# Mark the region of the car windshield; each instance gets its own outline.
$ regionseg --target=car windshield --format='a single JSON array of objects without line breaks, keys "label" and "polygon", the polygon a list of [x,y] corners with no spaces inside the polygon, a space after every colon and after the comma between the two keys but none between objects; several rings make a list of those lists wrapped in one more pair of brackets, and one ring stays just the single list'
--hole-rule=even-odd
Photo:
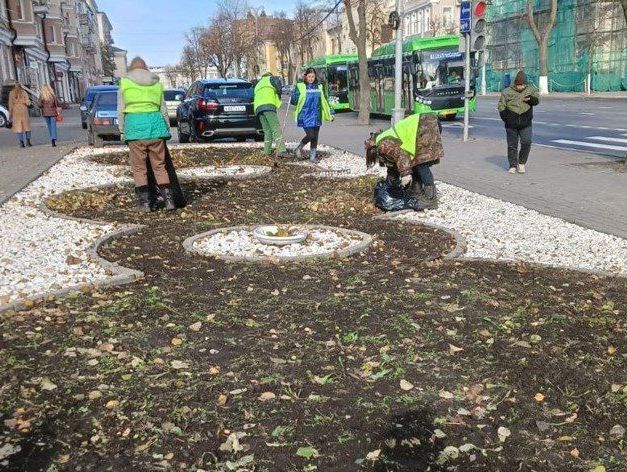
[{"label": "car windshield", "polygon": [[246,99],[253,99],[253,91],[252,84],[248,83],[242,83],[240,84],[210,84],[205,87],[204,96],[208,99],[235,98]]},{"label": "car windshield", "polygon": [[166,90],[164,93],[164,99],[167,101],[175,101],[177,100],[176,96],[179,95],[184,96],[185,94],[183,91],[179,90]]},{"label": "car windshield", "polygon": [[87,93],[85,99],[86,102],[90,102],[93,101],[94,97],[99,93],[105,92],[107,90],[89,89],[88,88]]},{"label": "car windshield", "polygon": [[117,92],[100,92],[97,97],[97,100],[95,100],[95,107],[99,109],[117,109]]}]

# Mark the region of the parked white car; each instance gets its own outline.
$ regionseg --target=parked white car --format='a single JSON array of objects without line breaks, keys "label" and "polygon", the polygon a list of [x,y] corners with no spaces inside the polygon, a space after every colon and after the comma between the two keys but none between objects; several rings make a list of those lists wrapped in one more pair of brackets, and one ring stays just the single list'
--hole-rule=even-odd
[{"label": "parked white car", "polygon": [[180,104],[183,100],[186,93],[184,89],[175,88],[173,89],[166,89],[164,92],[164,97],[166,104],[169,118],[171,124],[175,124],[177,116],[177,109]]},{"label": "parked white car", "polygon": [[1,105],[0,106],[0,128],[5,127],[9,121],[9,113],[8,109]]}]

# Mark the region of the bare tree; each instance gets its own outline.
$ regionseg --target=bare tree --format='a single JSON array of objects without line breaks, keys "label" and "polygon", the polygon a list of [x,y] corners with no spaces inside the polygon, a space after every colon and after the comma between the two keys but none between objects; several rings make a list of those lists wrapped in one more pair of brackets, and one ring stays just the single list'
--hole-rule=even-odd
[{"label": "bare tree", "polygon": [[273,27],[269,32],[268,39],[273,42],[277,49],[281,66],[281,71],[287,71],[287,78],[284,74],[282,79],[288,79],[291,75],[293,68],[292,48],[295,38],[294,24],[292,20],[287,19],[285,13],[281,12],[276,15],[276,19],[273,23]]},{"label": "bare tree", "polygon": [[[367,60],[367,0],[343,0],[346,11],[349,28],[349,36],[357,48],[359,64],[359,105],[358,120],[360,124],[369,124],[370,110],[370,96]],[[357,18],[357,22],[353,10],[356,7]]]},{"label": "bare tree", "polygon": [[206,32],[206,28],[198,27],[193,27],[185,35],[185,46],[188,50],[188,54],[199,76],[203,77],[207,76],[210,63],[210,55],[206,47],[204,39]]},{"label": "bare tree", "polygon": [[175,88],[179,87],[178,79],[179,77],[179,72],[176,67],[175,67],[171,65],[166,65],[164,69],[165,75],[166,78],[170,85],[170,87]]},{"label": "bare tree", "polygon": [[577,44],[580,52],[586,55],[586,71],[587,93],[592,92],[591,79],[592,68],[598,51],[610,42],[612,37],[612,30],[607,28],[605,19],[611,17],[617,3],[607,0],[590,1],[589,8],[590,8],[586,15],[587,19],[584,23],[585,29],[582,35],[578,37]]},{"label": "bare tree", "polygon": [[367,41],[370,45],[370,54],[379,46],[385,42],[385,38],[388,33],[386,1],[384,0],[367,0]]},{"label": "bare tree", "polygon": [[294,40],[297,52],[298,65],[302,66],[306,62],[314,58],[314,44],[320,40],[318,36],[322,29],[314,27],[320,22],[321,17],[320,10],[312,8],[300,0],[296,5],[294,17],[294,22],[295,38]]},{"label": "bare tree", "polygon": [[237,77],[241,77],[243,61],[247,53],[251,46],[252,33],[248,27],[246,20],[246,15],[249,10],[246,0],[221,0],[218,4],[218,11],[216,18],[225,25],[223,31],[227,33],[227,37],[231,44],[232,64],[235,69],[235,73]]},{"label": "bare tree", "polygon": [[193,51],[189,46],[184,46],[179,64],[182,75],[186,78],[191,82],[195,81],[200,75],[197,66]]},{"label": "bare tree", "polygon": [[550,0],[550,8],[549,15],[542,32],[539,28],[534,13],[534,0],[527,0],[527,20],[539,47],[539,90],[541,94],[548,94],[548,41],[551,32],[556,23],[558,2],[557,0]]}]

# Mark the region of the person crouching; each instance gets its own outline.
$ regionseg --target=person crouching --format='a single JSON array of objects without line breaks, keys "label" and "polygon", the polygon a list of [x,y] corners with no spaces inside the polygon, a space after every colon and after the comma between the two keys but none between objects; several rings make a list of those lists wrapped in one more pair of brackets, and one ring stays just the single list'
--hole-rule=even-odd
[{"label": "person crouching", "polygon": [[143,58],[137,57],[131,61],[127,77],[121,78],[118,96],[118,124],[120,131],[129,147],[130,159],[137,198],[140,211],[149,212],[153,210],[149,182],[147,158],[151,159],[150,164],[154,177],[163,197],[166,210],[175,210],[176,206],[166,163],[167,151],[166,140],[171,138],[169,130],[169,119],[164,98],[163,88],[158,76],[149,71]]},{"label": "person crouching", "polygon": [[370,167],[377,163],[387,168],[387,179],[389,185],[396,186],[401,185],[414,195],[421,209],[436,209],[438,204],[438,197],[433,175],[430,168],[433,164],[437,164],[444,155],[441,137],[441,127],[437,115],[424,113],[410,115],[397,123],[389,129],[376,134],[372,134],[365,144],[366,150],[367,166]]}]

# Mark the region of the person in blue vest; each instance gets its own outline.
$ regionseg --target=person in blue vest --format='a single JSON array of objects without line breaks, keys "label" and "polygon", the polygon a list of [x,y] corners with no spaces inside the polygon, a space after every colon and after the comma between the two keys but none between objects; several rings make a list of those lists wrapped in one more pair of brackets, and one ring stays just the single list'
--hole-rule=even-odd
[{"label": "person in blue vest", "polygon": [[311,162],[315,163],[319,162],[317,155],[317,147],[320,128],[323,121],[333,121],[334,118],[333,113],[324,94],[323,87],[318,82],[315,70],[312,68],[307,68],[304,74],[304,81],[297,84],[291,97],[291,104],[297,106],[294,115],[297,122],[297,126],[303,128],[305,132],[305,136],[300,142],[295,151],[296,156],[299,156],[304,146],[309,143],[310,147],[309,158]]}]

